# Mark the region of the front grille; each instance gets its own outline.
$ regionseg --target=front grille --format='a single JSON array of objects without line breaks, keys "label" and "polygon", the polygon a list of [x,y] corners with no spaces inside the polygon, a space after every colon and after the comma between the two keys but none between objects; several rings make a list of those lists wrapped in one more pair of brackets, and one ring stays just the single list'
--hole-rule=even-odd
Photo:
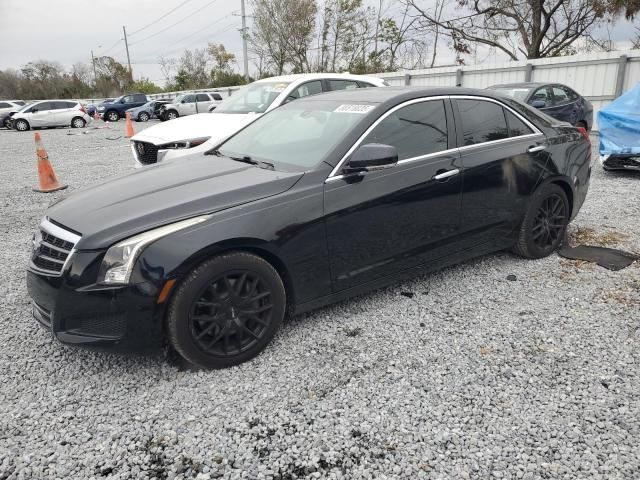
[{"label": "front grille", "polygon": [[60,275],[75,245],[80,237],[74,233],[68,231],[52,223],[45,219],[41,224],[39,229],[34,236],[33,243],[33,248],[31,258],[31,267],[38,271],[48,274],[55,275]]},{"label": "front grille", "polygon": [[122,338],[126,331],[126,315],[122,313],[87,312],[81,315],[75,315],[64,318],[65,329],[70,333],[79,335],[100,337],[107,338]]},{"label": "front grille", "polygon": [[158,163],[157,162],[158,147],[151,143],[138,141],[134,141],[134,150],[137,158],[139,162],[146,165]]}]

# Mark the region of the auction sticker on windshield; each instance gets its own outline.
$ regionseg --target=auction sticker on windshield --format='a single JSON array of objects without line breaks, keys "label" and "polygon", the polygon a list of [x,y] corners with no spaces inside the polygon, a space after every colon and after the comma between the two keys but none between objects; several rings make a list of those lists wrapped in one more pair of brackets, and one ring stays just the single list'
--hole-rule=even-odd
[{"label": "auction sticker on windshield", "polygon": [[352,104],[343,104],[334,110],[334,112],[343,113],[359,113],[364,114],[370,111],[376,107],[374,105]]}]

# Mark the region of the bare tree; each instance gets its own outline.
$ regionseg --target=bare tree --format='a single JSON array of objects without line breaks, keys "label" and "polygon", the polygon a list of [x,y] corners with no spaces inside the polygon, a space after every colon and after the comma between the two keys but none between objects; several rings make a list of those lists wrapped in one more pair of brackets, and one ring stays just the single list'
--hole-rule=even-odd
[{"label": "bare tree", "polygon": [[464,0],[459,0],[456,14],[446,19],[442,19],[426,8],[424,0],[406,0],[425,29],[437,26],[441,32],[451,38],[454,48],[459,55],[470,52],[470,44],[480,44],[500,50],[512,59],[516,60],[521,56],[528,58],[536,58],[558,56],[572,50],[574,42],[590,32],[596,25],[622,12],[629,16],[640,10],[640,0]]}]

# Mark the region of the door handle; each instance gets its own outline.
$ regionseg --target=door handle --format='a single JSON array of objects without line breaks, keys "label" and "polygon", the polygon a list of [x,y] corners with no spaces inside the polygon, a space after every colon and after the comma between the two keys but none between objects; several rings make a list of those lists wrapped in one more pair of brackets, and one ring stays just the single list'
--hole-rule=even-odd
[{"label": "door handle", "polygon": [[544,145],[539,145],[537,146],[533,146],[528,148],[528,153],[536,153],[542,151],[546,149],[546,146]]},{"label": "door handle", "polygon": [[437,174],[432,177],[434,180],[441,181],[445,180],[460,173],[460,169],[453,169],[451,170],[439,170]]}]

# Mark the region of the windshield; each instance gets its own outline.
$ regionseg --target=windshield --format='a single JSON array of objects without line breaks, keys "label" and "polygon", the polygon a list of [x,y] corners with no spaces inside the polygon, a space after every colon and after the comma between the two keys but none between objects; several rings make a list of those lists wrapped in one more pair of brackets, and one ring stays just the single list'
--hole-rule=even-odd
[{"label": "windshield", "polygon": [[323,100],[296,101],[274,110],[252,123],[226,142],[215,151],[222,155],[242,160],[253,160],[272,164],[275,170],[290,171],[308,171],[319,165],[332,150],[352,129],[358,123],[365,120],[367,114],[376,105],[361,102],[345,105],[344,102]]},{"label": "windshield", "polygon": [[31,104],[27,104],[18,109],[17,112],[23,112],[27,110],[29,108],[34,105],[32,102]]},{"label": "windshield", "polygon": [[524,102],[527,96],[531,89],[525,87],[517,88],[501,88],[489,87],[493,90],[502,94],[516,99]]},{"label": "windshield", "polygon": [[242,88],[220,103],[214,113],[234,113],[238,114],[257,113],[264,113],[280,93],[282,93],[289,84],[288,82],[255,82]]}]

